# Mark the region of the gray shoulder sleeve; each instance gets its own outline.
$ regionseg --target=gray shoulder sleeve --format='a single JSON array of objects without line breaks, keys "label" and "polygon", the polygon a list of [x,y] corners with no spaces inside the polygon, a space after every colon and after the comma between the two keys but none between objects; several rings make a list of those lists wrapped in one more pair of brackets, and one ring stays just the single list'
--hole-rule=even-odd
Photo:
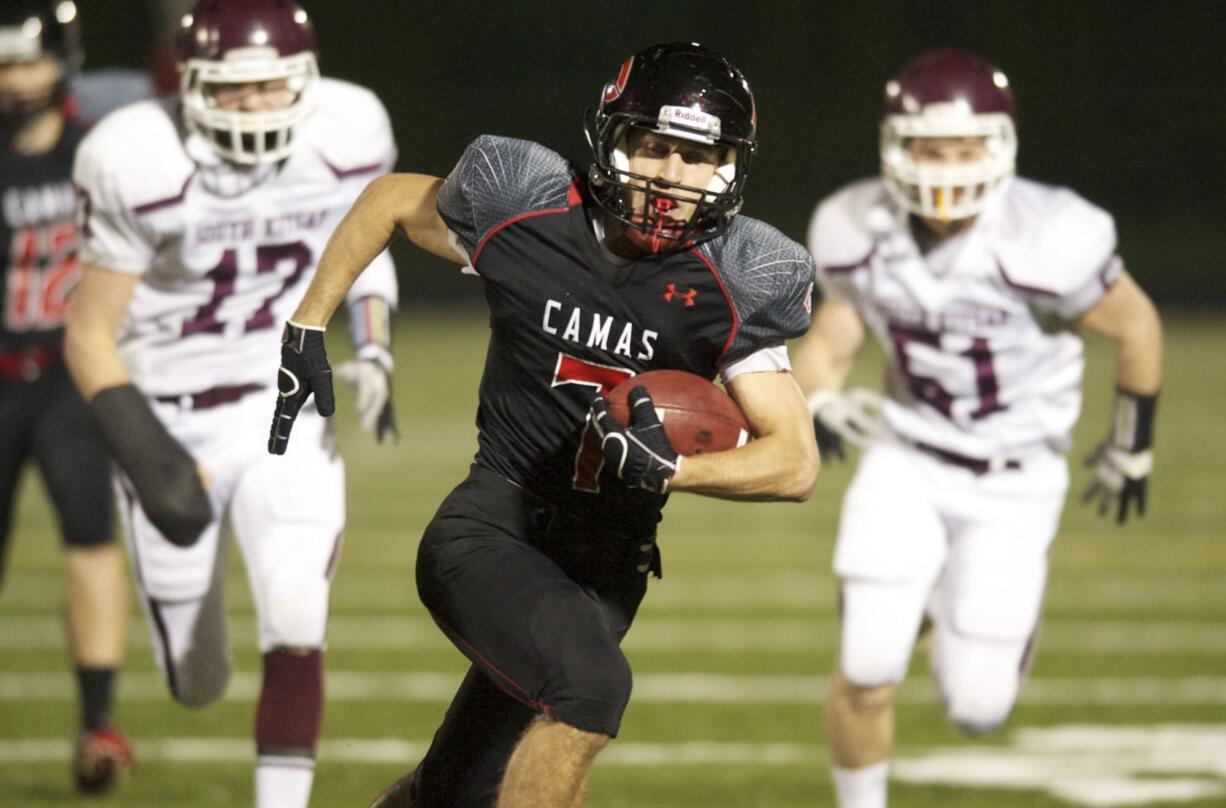
[{"label": "gray shoulder sleeve", "polygon": [[568,189],[573,178],[569,163],[558,154],[534,142],[486,135],[482,135],[470,144],[444,182],[438,195],[438,211],[471,258],[484,239],[495,229],[520,215],[566,206]]},{"label": "gray shoulder sleeve", "polygon": [[715,240],[699,248],[709,259],[725,285],[737,319],[737,330],[722,362],[736,361],[765,347],[783,344],[786,340],[803,335],[808,329],[811,316],[815,269],[812,258],[802,246],[765,223],[745,217],[738,217],[724,238]]}]

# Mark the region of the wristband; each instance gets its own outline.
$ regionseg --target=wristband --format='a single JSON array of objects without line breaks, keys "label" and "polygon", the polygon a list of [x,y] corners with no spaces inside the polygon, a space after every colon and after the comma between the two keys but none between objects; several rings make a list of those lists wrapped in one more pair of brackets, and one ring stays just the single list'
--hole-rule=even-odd
[{"label": "wristband", "polygon": [[1111,433],[1111,442],[1113,446],[1132,453],[1142,452],[1151,448],[1153,441],[1153,431],[1158,394],[1144,395],[1136,393],[1117,387]]}]

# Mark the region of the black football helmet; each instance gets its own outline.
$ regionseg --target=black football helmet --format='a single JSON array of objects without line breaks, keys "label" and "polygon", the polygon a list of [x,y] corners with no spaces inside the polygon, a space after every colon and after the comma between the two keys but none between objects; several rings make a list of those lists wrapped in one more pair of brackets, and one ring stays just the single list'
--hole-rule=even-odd
[{"label": "black football helmet", "polygon": [[34,62],[46,55],[54,56],[60,67],[59,74],[48,91],[33,97],[28,94],[0,93],[0,131],[10,133],[44,110],[62,104],[68,94],[70,82],[82,63],[78,8],[72,0],[3,0],[0,4],[0,65]]},{"label": "black football helmet", "polygon": [[[592,197],[606,212],[628,226],[646,231],[643,221],[635,221],[627,199],[629,191],[644,192],[649,209],[664,199],[676,203],[695,203],[696,209],[685,229],[667,236],[679,244],[694,243],[721,235],[741,208],[751,162],[757,148],[755,101],[747,81],[739,69],[724,57],[696,43],[668,43],[647,48],[626,59],[614,80],[605,85],[599,106],[588,113],[585,129],[594,158],[588,174]],[[626,146],[628,133],[633,127],[723,148],[715,175],[706,188],[688,188],[630,172]]]}]

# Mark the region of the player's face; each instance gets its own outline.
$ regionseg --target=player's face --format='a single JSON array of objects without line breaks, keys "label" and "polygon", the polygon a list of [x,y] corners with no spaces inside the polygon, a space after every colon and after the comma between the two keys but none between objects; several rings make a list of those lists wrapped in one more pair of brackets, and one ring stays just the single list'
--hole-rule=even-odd
[{"label": "player's face", "polygon": [[[929,166],[952,166],[977,163],[987,159],[987,139],[983,137],[916,137],[907,141],[905,145],[910,156],[917,164]],[[925,224],[940,236],[957,230],[969,223],[969,220],[924,219]],[[965,192],[964,188],[958,187],[953,189],[948,205],[960,202]],[[937,207],[942,204],[940,197],[942,189],[935,189]]]},{"label": "player's face", "polygon": [[963,163],[975,163],[987,158],[987,141],[985,137],[918,137],[909,139],[905,145],[912,159],[918,163],[933,165],[955,165]]},{"label": "player's face", "polygon": [[218,109],[235,112],[260,112],[281,110],[292,106],[298,95],[290,88],[287,80],[279,79],[262,82],[227,84],[210,84],[205,89],[206,95]]},{"label": "player's face", "polygon": [[31,62],[9,63],[0,64],[0,111],[13,112],[38,105],[46,100],[54,90],[60,75],[60,65],[53,56],[46,54]]},{"label": "player's face", "polygon": [[657,232],[656,245],[649,244],[653,239],[652,235],[631,229],[626,233],[633,241],[644,240],[643,249],[653,252],[658,251],[658,236],[668,237],[670,231],[679,233],[688,223],[697,208],[696,202],[702,197],[699,189],[707,188],[718,166],[719,149],[715,146],[635,128],[628,136],[627,147],[630,173],[654,180],[652,190],[665,192],[682,200],[691,199],[695,202],[680,201],[653,195],[653,204],[648,210],[646,191],[630,190],[628,200],[633,220]]}]

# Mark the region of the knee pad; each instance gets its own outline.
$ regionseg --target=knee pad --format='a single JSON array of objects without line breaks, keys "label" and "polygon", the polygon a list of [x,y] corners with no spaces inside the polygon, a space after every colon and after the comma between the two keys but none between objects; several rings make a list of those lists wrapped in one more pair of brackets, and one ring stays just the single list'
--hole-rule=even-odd
[{"label": "knee pad", "polygon": [[964,639],[957,655],[944,655],[940,665],[935,670],[948,719],[966,733],[973,736],[987,733],[999,727],[1008,717],[1016,700],[1021,685],[1021,672],[1016,654],[1011,644],[1002,644],[968,641]]},{"label": "knee pad", "polygon": [[261,652],[267,652],[277,647],[300,648],[313,648],[322,646],[326,629],[330,583],[319,569],[306,570],[287,567],[274,572],[265,590],[266,614],[260,640]]},{"label": "knee pad", "polygon": [[840,655],[840,666],[844,676],[850,684],[857,688],[874,688],[901,683],[905,677],[909,661],[909,653],[900,653],[895,649],[874,646],[869,637],[861,637],[859,642],[852,638],[845,637]]}]

